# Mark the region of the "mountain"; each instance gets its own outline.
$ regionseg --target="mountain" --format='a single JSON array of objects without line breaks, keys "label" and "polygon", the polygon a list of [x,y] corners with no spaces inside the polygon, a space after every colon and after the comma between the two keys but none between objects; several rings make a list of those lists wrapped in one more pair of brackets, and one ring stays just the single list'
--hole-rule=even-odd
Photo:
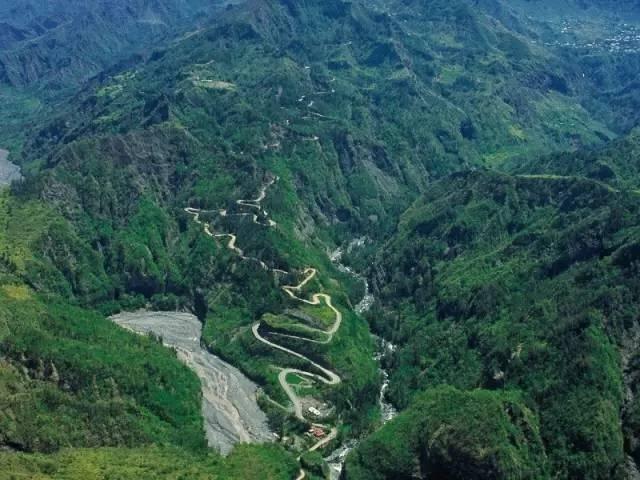
[{"label": "mountain", "polygon": [[561,23],[570,19],[578,17],[595,21],[608,21],[613,20],[624,21],[637,20],[640,13],[637,2],[633,0],[560,0],[556,1],[548,0],[468,0],[470,4],[489,11],[494,14],[499,11],[506,12],[511,12],[522,21],[528,21]]},{"label": "mountain", "polygon": [[[391,373],[390,397],[399,405],[413,405],[407,414],[364,443],[347,463],[347,478],[377,478],[375,472],[386,471],[378,478],[398,478],[418,465],[419,479],[441,474],[451,478],[624,478],[625,445],[635,445],[635,371],[633,342],[640,290],[636,277],[639,216],[637,192],[616,190],[597,181],[549,174],[513,176],[483,171],[455,174],[437,183],[403,215],[396,232],[382,251],[372,273],[380,303],[370,314],[374,329],[399,346],[390,361]],[[396,442],[409,442],[411,454],[397,458],[366,454],[380,441]],[[506,402],[503,430],[494,432],[493,402]],[[417,426],[411,415],[438,416]],[[466,427],[471,422],[478,427],[473,435]],[[460,389],[437,390],[443,383]],[[420,391],[429,392],[426,403],[420,399]],[[404,421],[413,427],[400,433]]]},{"label": "mountain", "polygon": [[640,187],[640,132],[635,130],[629,134],[597,149],[586,149],[582,151],[569,153],[564,152],[538,158],[515,161],[509,168],[512,172],[521,173],[526,172],[536,174],[545,174],[565,176],[580,176],[600,181],[618,189],[633,190],[638,191]]},{"label": "mountain", "polygon": [[[145,2],[78,5],[78,10],[21,8],[10,15],[12,26],[0,39],[6,54],[34,45],[51,50],[34,58],[68,57],[69,70],[41,68],[25,55],[27,68],[5,75],[8,111],[21,111],[39,85],[80,82],[53,102],[41,96],[28,118],[6,114],[2,120],[14,130],[11,159],[22,166],[25,178],[3,193],[0,211],[0,350],[4,364],[0,392],[12,411],[0,422],[0,445],[27,453],[1,455],[0,462],[21,473],[33,462],[49,461],[61,477],[67,461],[78,468],[102,468],[114,456],[122,459],[113,475],[145,467],[140,457],[148,454],[159,465],[197,464],[193,476],[240,466],[231,454],[229,462],[205,455],[196,376],[155,340],[126,333],[104,317],[138,309],[192,311],[203,322],[202,346],[236,366],[262,387],[257,398],[284,448],[256,447],[249,455],[276,460],[274,479],[295,473],[295,456],[309,476],[323,472],[319,452],[349,439],[366,437],[347,460],[345,478],[622,478],[628,455],[637,457],[634,340],[638,219],[634,134],[609,142],[635,127],[639,49],[615,49],[600,36],[606,27],[630,28],[614,17],[592,23],[569,1],[565,10],[581,20],[567,43],[560,14],[552,19],[523,2],[448,0],[251,0],[198,17],[209,3]],[[382,361],[391,374],[388,396],[403,413],[380,429],[380,375],[372,330],[397,345],[396,353]],[[364,272],[377,300],[366,321],[354,311],[363,294],[363,282],[345,264]],[[39,18],[66,18],[81,36]],[[86,51],[56,46],[48,40],[57,34],[65,46],[80,40]]]},{"label": "mountain", "polygon": [[532,12],[543,13],[550,16],[555,15],[568,12],[575,13],[584,13],[600,15],[615,16],[624,15],[627,19],[631,18],[636,19],[639,13],[637,1],[629,0],[561,0],[557,2],[553,2],[548,0],[517,0],[509,3],[517,8],[528,8]]},{"label": "mountain", "polygon": [[0,115],[3,119],[3,127],[0,132],[0,144],[6,149],[17,151],[24,140],[25,127],[39,123],[39,119],[55,115],[87,80],[106,71],[118,72],[131,67],[150,55],[154,49],[196,31],[214,17],[230,2],[219,0],[141,0],[126,2],[107,0],[70,1],[24,0],[1,0],[0,5]]},{"label": "mountain", "polygon": [[50,88],[76,84],[87,79],[119,61],[152,47],[159,42],[172,38],[182,31],[195,30],[218,9],[224,6],[224,2],[201,0],[172,0],[117,2],[102,0],[82,1],[78,0],[64,1],[29,0],[17,2],[13,0],[1,0],[0,5],[0,16],[3,20],[0,41],[0,80],[14,86],[24,86],[39,82],[46,82]]},{"label": "mountain", "polygon": [[412,405],[392,422],[364,440],[348,458],[343,478],[380,480],[386,479],[435,478],[460,479],[509,478],[549,478],[549,465],[540,436],[538,420],[535,414],[517,393],[484,390],[462,391],[453,387],[439,386],[418,395]]},{"label": "mountain", "polygon": [[613,136],[611,129],[593,116],[582,105],[590,91],[571,84],[574,73],[523,38],[478,13],[462,2],[396,3],[384,4],[385,10],[357,3],[332,2],[320,7],[316,2],[254,2],[229,10],[211,27],[155,54],[142,68],[105,79],[59,110],[55,118],[29,138],[22,164],[46,157],[58,163],[75,140],[138,130],[153,125],[179,125],[197,137],[204,151],[211,149],[234,155],[244,152],[244,160],[263,165],[276,164],[292,172],[291,178],[308,211],[322,224],[349,223],[368,230],[386,228],[385,219],[398,214],[431,178],[473,165],[495,165],[513,156],[596,143]]}]

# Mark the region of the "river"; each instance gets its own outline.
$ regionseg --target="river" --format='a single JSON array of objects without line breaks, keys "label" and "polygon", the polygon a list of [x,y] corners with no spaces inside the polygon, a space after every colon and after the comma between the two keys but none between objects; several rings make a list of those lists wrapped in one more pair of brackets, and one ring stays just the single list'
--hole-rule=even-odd
[{"label": "river", "polygon": [[[394,352],[396,347],[392,343],[380,338],[376,337],[378,344],[378,350],[374,357],[380,366],[382,381],[378,397],[378,402],[383,425],[394,418],[398,413],[396,409],[386,398],[386,393],[389,387],[389,372],[381,366],[384,357]],[[330,256],[331,261],[335,263],[338,269],[353,276],[363,282],[365,289],[363,297],[354,309],[359,315],[366,313],[376,300],[370,290],[368,281],[366,277],[356,272],[351,268],[342,264],[341,261],[345,250],[338,248]],[[325,458],[330,470],[330,480],[339,480],[347,457],[350,451],[357,447],[359,441],[354,438],[344,443]],[[345,251],[349,254],[353,249],[364,246],[367,238],[363,237],[351,241]]]},{"label": "river", "polygon": [[236,368],[220,359],[201,346],[201,322],[193,315],[188,313],[139,311],[119,314],[109,318],[122,327],[140,334],[152,333],[161,338],[164,345],[176,349],[179,358],[198,375],[202,386],[202,410],[206,436],[209,446],[216,449],[225,455],[229,453],[235,444],[242,442],[264,442],[273,441],[275,437],[268,427],[266,414],[258,407],[256,395],[259,388]]}]

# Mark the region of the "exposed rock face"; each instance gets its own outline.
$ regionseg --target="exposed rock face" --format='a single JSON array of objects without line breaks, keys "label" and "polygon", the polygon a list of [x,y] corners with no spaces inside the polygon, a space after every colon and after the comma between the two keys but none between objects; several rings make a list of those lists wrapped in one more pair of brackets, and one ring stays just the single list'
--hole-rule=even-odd
[{"label": "exposed rock face", "polygon": [[0,148],[0,186],[8,185],[14,181],[18,180],[22,178],[19,167],[8,160],[9,152]]},{"label": "exposed rock face", "polygon": [[142,311],[132,313],[122,313],[111,317],[112,321],[125,328],[141,334],[152,333],[160,337],[165,345],[176,349],[179,358],[195,371],[201,381],[203,396],[202,409],[206,434],[209,445],[224,454],[228,453],[237,442],[264,442],[273,440],[273,436],[267,425],[267,418],[258,406],[256,399],[257,386],[236,369],[200,346],[201,324],[195,316],[187,313],[169,312],[152,312]]}]

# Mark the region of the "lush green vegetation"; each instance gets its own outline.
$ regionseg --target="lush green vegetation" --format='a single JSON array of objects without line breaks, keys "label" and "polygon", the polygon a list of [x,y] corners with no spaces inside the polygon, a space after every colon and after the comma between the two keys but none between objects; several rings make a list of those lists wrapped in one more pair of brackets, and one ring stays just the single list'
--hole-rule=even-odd
[{"label": "lush green vegetation", "polygon": [[618,189],[640,191],[640,130],[634,130],[629,134],[598,149],[587,149],[576,152],[559,153],[539,158],[514,160],[507,168],[512,171],[529,174],[565,176],[580,176],[602,182]]},{"label": "lush green vegetation", "polygon": [[82,480],[90,479],[105,480],[116,478],[150,480],[161,479],[172,480],[177,479],[226,480],[258,478],[268,480],[290,480],[296,476],[299,468],[296,461],[281,448],[276,446],[254,446],[242,445],[235,449],[229,457],[223,458],[212,452],[195,453],[175,448],[148,447],[131,449],[113,448],[64,450],[54,455],[31,455],[4,453],[0,454],[0,479],[5,480],[31,479]]},{"label": "lush green vegetation", "polygon": [[[133,72],[112,75],[83,92],[34,135],[23,155],[26,162],[53,157],[58,170],[72,159],[96,156],[103,162],[115,150],[123,161],[143,152],[148,169],[136,173],[155,178],[154,188],[169,180],[172,193],[205,206],[221,205],[240,192],[247,192],[265,169],[282,177],[281,196],[275,200],[284,214],[281,220],[301,229],[301,219],[312,219],[315,226],[348,233],[356,227],[374,233],[391,229],[395,219],[431,178],[476,164],[499,165],[513,156],[599,142],[612,135],[609,129],[580,105],[585,91],[568,84],[562,61],[537,50],[459,1],[348,3],[337,0],[325,5],[308,2],[291,7],[279,2],[256,2],[249,6],[229,9],[213,26],[153,55],[151,59]],[[100,152],[78,151],[77,139],[126,133],[144,128],[146,132],[112,141]],[[191,139],[191,148],[170,156],[161,150],[175,150],[175,139],[164,142],[166,127],[169,123]],[[96,166],[74,164],[74,173],[94,174]],[[166,164],[171,178],[163,178],[160,166]]]},{"label": "lush green vegetation", "polygon": [[[398,231],[383,251],[376,269],[381,304],[370,313],[373,327],[401,346],[390,362],[392,370],[390,395],[400,406],[411,405],[419,391],[446,384],[465,391],[480,388],[516,393],[539,419],[541,439],[550,465],[549,475],[567,478],[619,478],[624,470],[623,430],[618,417],[624,406],[622,363],[619,351],[636,319],[640,288],[636,273],[640,218],[636,193],[616,191],[598,182],[568,177],[542,176],[510,176],[489,172],[462,173],[437,183],[402,218]],[[540,478],[546,476],[526,469],[500,472],[499,478]],[[460,454],[456,461],[466,463],[466,455]],[[464,409],[454,413],[464,419]],[[428,419],[434,410],[422,412]]]},{"label": "lush green vegetation", "polygon": [[[285,337],[274,337],[274,341],[295,351],[299,351],[321,364],[329,366],[342,377],[342,383],[330,389],[322,388],[319,393],[336,407],[342,418],[352,428],[359,432],[367,428],[373,417],[371,411],[374,407],[378,383],[378,373],[373,358],[374,348],[367,324],[350,310],[350,304],[338,287],[317,288],[314,281],[307,285],[304,290],[313,292],[324,291],[332,295],[334,305],[342,312],[343,320],[341,327],[330,342],[325,344],[316,344]],[[253,337],[250,328],[255,321],[248,311],[240,309],[230,310],[224,307],[213,307],[210,311],[203,335],[212,350],[240,367],[265,387],[266,394],[277,402],[286,404],[288,400],[277,380],[278,367],[288,366],[293,368],[308,369],[308,363],[264,345]],[[270,330],[292,335],[301,335],[306,338],[325,340],[326,336],[320,334],[312,335],[302,327],[300,320],[293,321],[284,315],[275,316],[269,313],[261,318]],[[323,306],[305,307],[310,319],[318,316],[317,322],[321,322],[325,314]],[[300,303],[283,297],[281,308],[297,308]]]},{"label": "lush green vegetation", "polygon": [[174,354],[161,346],[156,340],[136,336],[115,327],[111,322],[91,312],[51,300],[44,302],[30,289],[22,284],[4,283],[0,287],[0,344],[3,354],[0,369],[0,401],[2,405],[0,436],[2,443],[26,451],[53,451],[61,447],[115,445],[130,446],[149,443],[182,445],[191,448],[204,448],[202,420],[200,416],[200,387],[196,376],[177,361]]},{"label": "lush green vegetation", "polygon": [[541,438],[538,419],[517,394],[509,392],[479,390],[463,392],[452,387],[438,387],[419,395],[409,409],[392,422],[366,439],[348,459],[346,466],[346,478],[363,480],[428,478],[467,479],[504,479],[508,478],[537,479],[549,477],[549,468]]},{"label": "lush green vegetation", "polygon": [[[305,429],[286,409],[287,399],[277,381],[278,366],[308,368],[305,362],[256,341],[249,328],[258,320],[279,333],[310,335],[304,325],[326,329],[334,314],[324,306],[303,306],[284,295],[281,285],[297,283],[304,268],[314,266],[320,274],[300,293],[326,292],[345,318],[333,341],[321,345],[281,336],[281,343],[336,371],[344,381],[332,388],[314,384],[312,394],[334,406],[342,435],[361,434],[374,426],[379,379],[368,325],[350,311],[363,287],[329,262],[326,252],[357,235],[372,237],[352,265],[372,265],[369,282],[380,300],[369,317],[374,330],[400,346],[387,361],[391,372],[390,398],[407,412],[364,443],[348,462],[350,478],[403,478],[416,474],[438,478],[609,478],[622,476],[626,452],[640,460],[638,381],[630,373],[638,362],[631,327],[637,319],[639,247],[637,133],[600,151],[572,152],[578,146],[601,144],[637,122],[635,78],[640,67],[632,55],[560,47],[552,24],[531,18],[531,2],[440,0],[258,1],[230,7],[212,23],[87,81],[73,99],[62,89],[53,101],[35,87],[42,81],[67,85],[112,64],[132,42],[144,45],[164,34],[143,29],[131,37],[102,23],[74,37],[65,23],[38,38],[0,36],[0,86],[3,141],[27,171],[28,179],[0,198],[0,446],[48,453],[63,447],[97,447],[91,450],[66,450],[51,456],[3,455],[0,460],[18,475],[77,479],[99,470],[107,477],[198,478],[292,477],[291,459],[276,448],[241,448],[228,461],[204,453],[197,379],[152,339],[135,337],[112,326],[103,315],[143,307],[193,310],[204,323],[203,342],[264,386],[262,401],[275,429],[286,436]],[[291,273],[279,278],[254,263],[242,261],[219,239],[213,239],[183,211],[188,206],[213,210],[202,216],[216,232],[234,232],[244,253]],[[279,176],[263,203],[277,228],[262,228],[247,217],[219,216],[213,209],[239,210],[236,199],[252,199],[271,174]],[[146,12],[139,2],[129,2],[129,10],[114,9],[119,29]],[[310,475],[322,476],[320,454],[307,454],[301,458]],[[50,39],[66,48],[55,59],[46,54]],[[90,61],[68,43],[90,49],[101,39]],[[65,63],[62,78],[41,64]],[[492,173],[476,168],[501,168],[513,175]],[[171,16],[173,2],[166,1],[162,14]]]}]

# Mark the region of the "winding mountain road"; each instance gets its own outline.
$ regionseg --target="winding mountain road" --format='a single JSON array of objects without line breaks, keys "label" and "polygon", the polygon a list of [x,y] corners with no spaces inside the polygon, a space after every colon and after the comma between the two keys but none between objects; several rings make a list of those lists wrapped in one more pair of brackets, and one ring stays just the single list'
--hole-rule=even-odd
[{"label": "winding mountain road", "polygon": [[[301,401],[291,385],[287,380],[288,374],[294,374],[312,379],[328,385],[336,385],[342,382],[340,376],[319,364],[303,354],[269,340],[259,332],[263,322],[256,322],[252,327],[253,336],[261,343],[307,362],[321,374],[299,369],[282,367],[278,376],[278,381],[292,404],[294,413],[299,420],[306,422]],[[260,222],[258,214],[238,213],[230,214],[225,210],[213,210],[207,211],[188,207],[183,210],[193,216],[196,223],[203,226],[204,233],[213,238],[229,237],[227,248],[236,253],[242,260],[257,262],[263,269],[288,275],[290,273],[283,270],[271,268],[258,258],[245,256],[243,251],[237,245],[237,235],[230,233],[213,233],[209,224],[204,222],[199,218],[202,213],[216,212],[222,216],[234,215],[239,216],[252,216],[253,222],[259,225],[272,228],[278,224],[269,218],[261,203],[266,197],[266,191],[277,180],[276,176],[263,186],[257,198],[253,200],[236,200],[237,205],[256,209],[267,219],[267,223]],[[307,331],[320,333],[327,336],[325,340],[317,340],[294,335],[274,334],[309,342],[326,344],[331,342],[342,323],[342,313],[333,305],[331,296],[324,293],[313,293],[310,299],[303,298],[298,295],[307,284],[316,276],[317,272],[315,268],[309,267],[304,270],[304,278],[298,285],[287,285],[280,287],[291,299],[313,306],[318,306],[323,303],[335,313],[335,320],[331,327],[327,330],[304,326]],[[334,426],[328,435],[313,445],[308,451],[314,451],[324,447],[337,437],[338,431]],[[302,468],[296,480],[303,480],[307,475]],[[314,424],[325,429],[326,425]]]},{"label": "winding mountain road", "polygon": [[[293,373],[317,380],[328,385],[336,385],[341,382],[341,378],[335,373],[331,371],[304,355],[300,353],[266,339],[260,333],[261,322],[256,322],[252,328],[252,333],[257,340],[271,347],[279,350],[296,357],[304,360],[321,372],[324,376],[319,375],[312,372],[290,368],[283,368],[280,372],[278,378],[280,384],[292,403],[294,408],[295,416],[302,421],[307,421],[304,417],[300,400],[296,393],[286,379],[287,375]],[[304,299],[297,296],[294,292],[299,291],[316,275],[317,271],[313,268],[309,268],[304,271],[308,274],[301,283],[295,286],[283,286],[282,289],[292,298],[311,305],[319,305],[321,298],[325,300],[326,305],[333,310],[336,315],[336,320],[331,328],[326,331],[318,329],[313,329],[329,335],[329,339],[326,343],[330,341],[341,325],[342,317],[341,313],[331,304],[331,296],[324,294],[314,294],[311,300]],[[319,343],[320,342],[314,340],[296,336],[288,336],[302,340]]]}]

